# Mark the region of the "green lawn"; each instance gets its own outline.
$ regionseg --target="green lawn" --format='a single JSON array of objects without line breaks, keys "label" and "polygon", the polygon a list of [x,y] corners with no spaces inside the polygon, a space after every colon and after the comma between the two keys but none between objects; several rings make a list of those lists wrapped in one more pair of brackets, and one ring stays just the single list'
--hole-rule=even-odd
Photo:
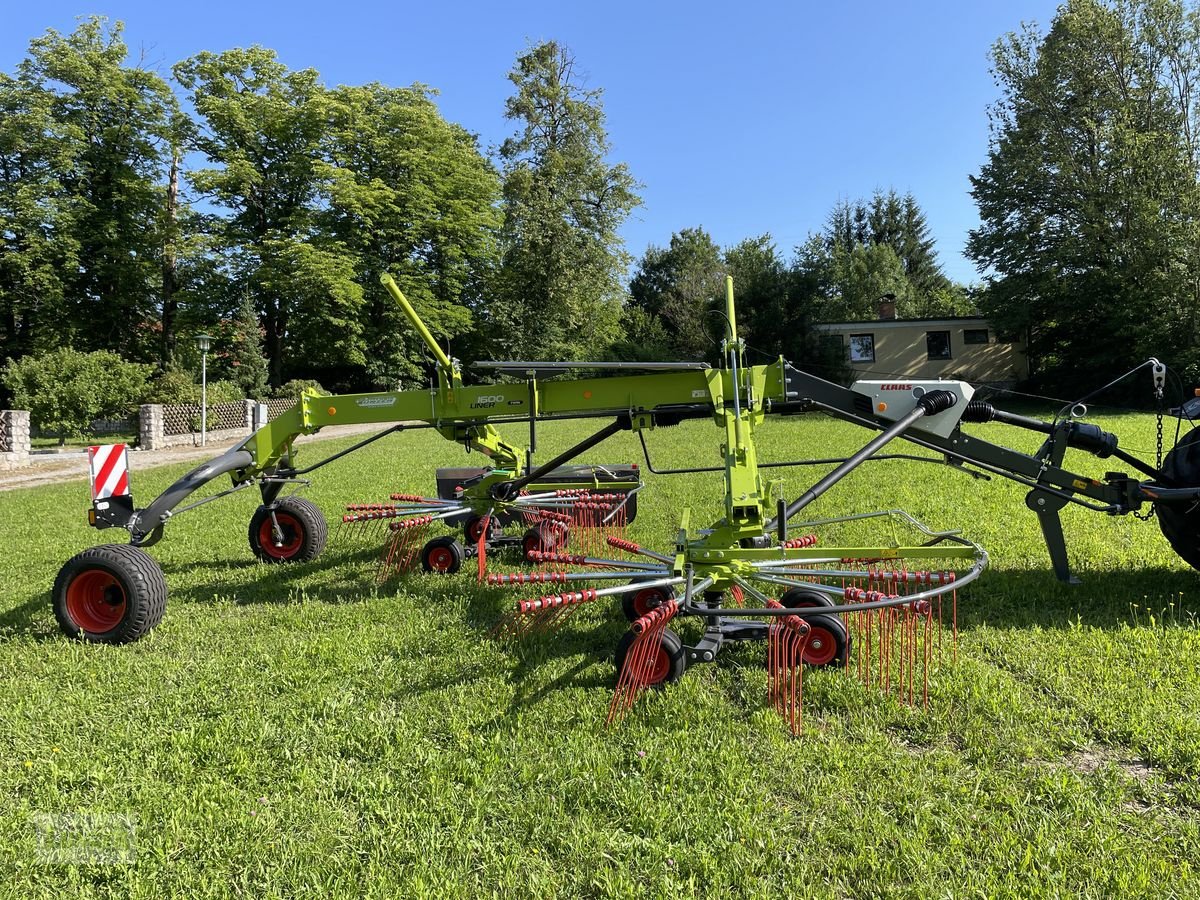
[{"label": "green lawn", "polygon": [[33,437],[30,444],[33,449],[44,449],[64,447],[74,449],[80,449],[99,444],[127,443],[134,446],[138,440],[138,435],[135,431],[127,433],[114,433],[103,435],[91,435],[84,437],[75,437],[69,438],[64,441],[58,437],[48,436]]},{"label": "green lawn", "polygon": [[[558,636],[517,647],[490,642],[485,634],[513,600],[533,593],[479,587],[470,577],[415,576],[378,587],[369,550],[335,545],[314,564],[287,568],[255,564],[245,541],[256,500],[248,492],[183,515],[152,552],[165,570],[172,594],[165,621],[149,638],[128,647],[88,646],[60,638],[47,599],[56,570],[73,552],[120,534],[88,530],[86,483],[0,493],[0,572],[8,589],[0,603],[0,896],[513,896],[680,895],[785,897],[1200,896],[1200,634],[1195,573],[1176,560],[1154,524],[1070,508],[1063,514],[1080,587],[1056,584],[1021,487],[914,462],[870,463],[812,506],[812,516],[902,507],[938,528],[960,527],[991,552],[992,569],[960,596],[960,658],[935,680],[930,710],[912,710],[834,671],[805,677],[805,734],[795,740],[767,704],[763,646],[741,646],[642,700],[619,730],[602,726],[615,677],[609,656],[626,625],[613,603],[584,608]],[[332,516],[342,502],[384,500],[391,490],[431,492],[434,467],[478,460],[425,431],[385,440],[318,473],[306,494]],[[650,477],[632,538],[662,547],[685,505],[697,521],[717,515],[719,476]],[[819,418],[770,422],[760,433],[763,459],[834,455],[854,448],[868,433]],[[695,422],[649,435],[657,466],[715,463],[720,433],[709,423]],[[1103,420],[1130,449],[1153,451],[1153,419],[1125,414]],[[67,849],[107,847],[115,858],[72,865],[49,862],[51,835],[72,827]],[[178,466],[133,473],[134,494],[143,504],[184,470]],[[591,454],[593,462],[639,460],[636,438],[624,433]],[[538,437],[543,460],[592,425],[547,427]],[[822,469],[768,470],[797,495]],[[973,430],[1030,450],[1037,437],[989,425]],[[1071,453],[1076,469],[1098,477],[1112,464]],[[349,439],[305,449],[306,458],[350,444]]]}]

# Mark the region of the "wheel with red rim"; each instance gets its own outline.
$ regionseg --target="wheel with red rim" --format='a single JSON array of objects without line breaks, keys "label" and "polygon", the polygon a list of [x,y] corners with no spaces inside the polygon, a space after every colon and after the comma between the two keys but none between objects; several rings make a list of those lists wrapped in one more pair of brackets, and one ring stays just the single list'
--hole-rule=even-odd
[{"label": "wheel with red rim", "polygon": [[323,551],[328,535],[327,525],[322,514],[315,504],[305,499],[293,496],[276,501],[275,506],[260,505],[249,523],[248,536],[250,546],[256,557],[267,563],[306,562],[316,558]]},{"label": "wheel with red rim", "polygon": [[[844,624],[836,614],[828,615],[804,615],[804,620],[811,626],[803,657],[804,663],[812,667],[827,667],[844,665],[849,653],[850,637]],[[831,607],[835,604],[826,594],[815,590],[802,588],[793,588],[785,592],[780,598],[781,605],[791,609]]]},{"label": "wheel with red rim", "polygon": [[646,614],[674,597],[674,591],[669,587],[649,587],[622,595],[622,609],[627,620],[632,621]]},{"label": "wheel with red rim", "polygon": [[[663,629],[657,652],[649,654],[645,664],[644,676],[648,686],[654,687],[677,681],[686,669],[686,657],[682,642],[678,635],[670,629]],[[623,635],[617,646],[614,656],[614,662],[618,673],[623,671],[626,657],[637,635],[631,629]]]},{"label": "wheel with red rim", "polygon": [[461,544],[452,537],[444,536],[427,542],[421,552],[422,569],[426,572],[440,574],[454,574],[460,569],[465,558],[465,553]]},{"label": "wheel with red rim", "polygon": [[522,548],[527,561],[532,552],[553,552],[567,545],[569,536],[567,526],[557,523],[543,522],[527,530],[522,539]]},{"label": "wheel with red rim", "polygon": [[154,560],[141,548],[125,545],[101,545],[84,551],[71,559],[60,570],[52,590],[53,609],[60,627],[68,636],[96,643],[123,644],[139,639],[159,623],[165,610],[167,591],[162,571]]},{"label": "wheel with red rim", "polygon": [[492,542],[503,533],[498,517],[494,514],[489,517],[480,515],[473,515],[466,522],[464,526],[464,535],[469,544],[477,544],[483,532],[485,518],[488,519],[488,543]]}]

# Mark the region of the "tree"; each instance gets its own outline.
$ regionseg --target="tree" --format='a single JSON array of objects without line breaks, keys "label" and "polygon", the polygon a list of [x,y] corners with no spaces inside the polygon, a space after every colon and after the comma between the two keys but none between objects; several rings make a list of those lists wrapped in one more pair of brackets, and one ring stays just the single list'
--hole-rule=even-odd
[{"label": "tree", "polygon": [[503,142],[499,152],[503,167],[504,224],[502,229],[503,263],[480,330],[486,344],[501,353],[520,356],[578,359],[602,353],[617,336],[622,297],[621,280],[629,260],[617,231],[639,201],[636,183],[624,164],[608,164],[609,148],[600,91],[581,87],[572,53],[552,40],[532,47],[519,57],[508,77],[517,90],[506,102],[505,117],[518,123],[518,133]]},{"label": "tree", "polygon": [[214,365],[211,377],[215,379],[226,379],[238,385],[242,398],[262,399],[267,396],[268,366],[263,354],[262,330],[253,303],[247,295],[239,307],[235,316],[220,328],[218,340],[214,347]]},{"label": "tree", "polygon": [[71,202],[59,175],[69,167],[74,149],[53,113],[53,94],[26,67],[14,78],[0,72],[0,353],[13,359],[69,342],[71,330],[66,310],[66,274],[78,267],[79,251]]},{"label": "tree", "polygon": [[122,26],[92,16],[66,37],[52,30],[33,41],[15,76],[0,75],[0,315],[0,347],[15,358],[42,348],[70,343],[116,349],[136,359],[157,359],[161,348],[155,328],[160,300],[157,274],[162,248],[159,211],[162,206],[165,140],[176,106],[166,82],[147,68],[126,65],[128,50],[121,37]]},{"label": "tree", "polygon": [[50,94],[50,114],[57,132],[69,145],[58,157],[57,177],[69,202],[76,265],[60,269],[75,342],[81,346],[116,350],[137,359],[157,359],[161,352],[158,332],[148,325],[158,320],[162,242],[160,229],[170,126],[176,109],[173,94],[164,80],[148,68],[126,65],[128,50],[121,37],[123,26],[94,16],[81,22],[72,34],[64,36],[52,30],[31,42],[29,58],[20,66],[22,77]]},{"label": "tree", "polygon": [[870,200],[840,201],[829,213],[821,242],[811,242],[802,249],[808,271],[822,270],[825,288],[822,315],[826,319],[865,319],[875,317],[879,298],[888,293],[895,295],[897,315],[907,317],[963,314],[970,311],[964,288],[948,280],[938,263],[926,216],[911,193],[901,197],[896,191],[876,191]]},{"label": "tree", "polygon": [[896,253],[904,268],[905,276],[920,298],[930,298],[951,290],[955,287],[945,275],[937,260],[926,217],[911,193],[905,195],[896,208],[896,194],[889,191],[887,201],[889,212],[895,210],[899,217],[895,225],[895,237],[888,242]]},{"label": "tree", "polygon": [[841,321],[877,318],[879,299],[889,294],[895,297],[897,316],[906,317],[914,316],[917,303],[917,293],[907,278],[902,263],[891,246],[886,243],[865,243],[849,247],[835,246],[831,255],[832,292],[821,305],[820,316],[827,321]]},{"label": "tree", "polygon": [[356,279],[364,292],[363,319],[368,376],[375,386],[392,388],[402,381],[416,378],[428,365],[428,351],[411,330],[399,308],[378,282],[380,273],[389,271],[435,335],[446,340],[464,335],[472,325],[472,312],[485,304],[484,284],[498,264],[499,180],[492,166],[480,154],[475,137],[459,126],[445,122],[425,87],[394,88],[372,83],[360,87],[341,87],[331,93],[331,126],[326,145],[331,165],[330,206],[322,218],[331,235],[355,257]]},{"label": "tree", "polygon": [[672,235],[668,248],[648,247],[629,285],[630,305],[644,312],[647,320],[660,324],[667,354],[678,359],[693,360],[714,356],[714,336],[723,332],[714,314],[722,308],[724,289],[724,269],[720,249],[703,228],[689,228]]},{"label": "tree", "polygon": [[258,46],[215,54],[205,52],[175,65],[175,77],[186,90],[200,120],[189,146],[202,154],[214,167],[191,171],[188,178],[202,196],[230,211],[228,217],[207,217],[223,274],[234,287],[226,296],[248,293],[263,324],[271,385],[282,384],[290,365],[301,362],[306,369],[365,364],[360,319],[363,296],[352,253],[318,224],[329,193],[332,172],[322,152],[333,104],[313,69],[289,71],[270,50]]},{"label": "tree", "polygon": [[842,380],[846,370],[843,350],[839,345],[835,347],[815,328],[827,284],[827,272],[822,264],[813,269],[806,265],[803,249],[791,266],[781,257],[771,235],[765,234],[757,237],[746,239],[725,251],[724,258],[727,271],[733,277],[740,331],[754,356],[765,362],[783,356],[796,366],[830,380]]},{"label": "tree", "polygon": [[812,307],[811,298],[799,298],[794,289],[797,285],[770,235],[745,239],[723,253],[724,270],[733,278],[739,333],[758,354],[771,358],[779,355],[792,356],[803,341],[798,331],[807,330],[807,317]]},{"label": "tree", "polygon": [[104,351],[84,353],[68,348],[27,356],[20,361],[8,360],[3,378],[18,407],[30,411],[31,420],[42,429],[59,432],[61,444],[69,437],[84,437],[95,419],[126,417],[146,392],[151,367],[125,361],[118,355]]},{"label": "tree", "polygon": [[1072,0],[1060,8],[1045,36],[1032,27],[1000,39],[993,49],[993,74],[1003,94],[994,109],[989,160],[971,181],[982,224],[970,234],[967,251],[986,277],[980,305],[999,328],[1027,335],[1031,358],[1060,391],[1090,385],[1155,353],[1191,360],[1195,353],[1200,193],[1197,189],[1194,117],[1200,73],[1197,15],[1174,0],[1120,0],[1110,5],[1092,0]]}]

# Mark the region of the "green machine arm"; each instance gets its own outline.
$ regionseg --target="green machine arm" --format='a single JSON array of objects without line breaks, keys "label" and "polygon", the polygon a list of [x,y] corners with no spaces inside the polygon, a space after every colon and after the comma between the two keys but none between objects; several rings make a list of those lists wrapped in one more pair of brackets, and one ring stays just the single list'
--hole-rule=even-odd
[{"label": "green machine arm", "polygon": [[[625,428],[653,428],[659,419],[714,415],[724,422],[726,398],[738,395],[729,371],[693,368],[636,375],[517,384],[491,383],[465,387],[458,364],[444,352],[390,275],[380,278],[437,361],[437,385],[427,389],[328,396],[306,391],[297,403],[218,458],[188,473],[142,510],[118,508],[95,509],[93,524],[97,527],[126,526],[135,544],[153,544],[175,508],[196,489],[228,472],[236,488],[259,481],[265,503],[273,502],[284,480],[296,474],[293,445],[297,436],[313,434],[329,425],[414,423],[412,427],[432,427],[446,438],[487,455],[498,480],[516,478],[522,470],[522,450],[503,440],[493,425],[498,422],[529,422],[546,418],[621,417]],[[762,391],[770,383],[780,398],[785,375],[781,364],[745,371],[741,377]],[[739,442],[734,449],[744,458],[747,448]]]},{"label": "green machine arm", "polygon": [[[397,302],[412,326],[438,362],[438,389],[439,399],[443,405],[453,405],[456,393],[464,388],[459,367],[438,344],[423,321],[399,288],[390,274],[384,273],[380,279],[381,283]],[[504,441],[491,425],[485,423],[461,434],[450,425],[449,432],[442,431],[448,439],[461,441],[492,458],[494,467],[502,469],[517,469],[522,461],[519,449]]]},{"label": "green machine arm", "polygon": [[[258,482],[265,504],[273,503],[285,482],[343,455],[347,450],[303,471],[296,468],[293,441],[333,424],[372,424],[435,428],[443,437],[489,456],[492,471],[484,488],[498,499],[621,429],[643,430],[689,418],[710,417],[725,431],[721,451],[726,478],[725,518],[715,526],[713,541],[734,544],[761,536],[771,512],[757,460],[753,432],[769,412],[782,411],[796,398],[795,374],[781,359],[769,366],[745,366],[744,345],[737,332],[731,278],[726,281],[725,304],[728,321],[721,368],[684,367],[645,374],[538,382],[464,385],[458,365],[440,347],[390,276],[381,279],[437,361],[438,383],[428,389],[329,396],[306,391],[297,404],[263,426],[236,447],[180,479],[143,510],[94,508],[97,527],[123,526],[130,531],[134,544],[152,544],[178,504],[195,490],[222,474],[231,474],[234,490]],[[614,422],[546,465],[522,473],[522,450],[504,441],[494,427],[496,423],[611,416]],[[841,397],[847,389],[826,385]]]}]

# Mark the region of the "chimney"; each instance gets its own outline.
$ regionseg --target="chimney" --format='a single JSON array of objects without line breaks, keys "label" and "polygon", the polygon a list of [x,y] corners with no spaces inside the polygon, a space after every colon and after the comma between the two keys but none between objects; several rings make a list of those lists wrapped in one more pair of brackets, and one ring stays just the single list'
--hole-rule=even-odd
[{"label": "chimney", "polygon": [[896,320],[896,298],[894,293],[889,293],[882,296],[878,303],[878,316],[879,320]]}]

